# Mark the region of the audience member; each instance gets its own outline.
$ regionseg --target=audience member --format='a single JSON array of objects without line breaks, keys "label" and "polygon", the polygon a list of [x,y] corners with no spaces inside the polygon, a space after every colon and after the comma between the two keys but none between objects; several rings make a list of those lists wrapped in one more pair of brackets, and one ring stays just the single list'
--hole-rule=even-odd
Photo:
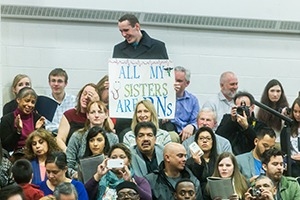
[{"label": "audience member", "polygon": [[[299,135],[300,127],[300,98],[296,98],[293,103],[293,104],[291,108],[291,118],[293,121],[292,126],[291,124],[290,134],[288,135],[286,126],[283,128],[281,132],[280,142],[282,151],[286,153],[288,153],[288,151],[291,151],[291,157],[293,160],[291,168],[292,168],[292,174],[290,174],[294,177],[298,177],[300,173],[300,162],[299,164],[300,158],[300,146],[299,141],[300,133]],[[290,149],[287,149],[287,145],[289,141],[290,143]]]},{"label": "audience member", "polygon": [[[289,106],[283,88],[281,84],[278,80],[274,79],[271,79],[267,84],[265,88],[261,97],[261,103],[262,103],[275,110],[287,115],[286,110]],[[281,119],[263,109],[260,108],[258,111],[257,116],[256,114],[257,119],[264,122],[275,131],[276,135],[276,142],[278,147],[280,148],[279,144],[280,140],[280,132],[283,127],[283,124]]]},{"label": "audience member", "polygon": [[[120,183],[116,186],[117,197],[118,195],[117,200],[129,199],[134,200],[139,200],[140,198],[138,188],[136,184],[132,182],[126,181],[124,181]],[[126,197],[127,195],[127,199]]]},{"label": "audience member", "polygon": [[30,183],[33,177],[33,169],[30,162],[28,160],[24,159],[20,159],[15,162],[12,168],[13,177],[17,184],[21,186],[22,186],[25,197],[29,200],[38,200],[44,196],[44,195],[43,191],[39,190],[39,186]]},{"label": "audience member", "polygon": [[22,187],[18,185],[10,185],[5,187],[0,190],[0,199],[3,200],[26,200],[26,199],[24,195]]},{"label": "audience member", "polygon": [[254,145],[255,145],[254,149],[250,152],[238,155],[236,158],[241,172],[250,183],[253,182],[256,177],[262,173],[264,173],[264,171],[262,168],[261,157],[264,151],[268,149],[273,149],[275,144],[275,140],[276,136],[274,130],[268,127],[264,127],[258,132],[257,136],[254,141]]},{"label": "audience member", "polygon": [[23,87],[19,92],[17,96],[18,107],[15,111],[8,114],[2,117],[0,125],[0,134],[3,148],[8,151],[12,151],[14,150],[23,148],[25,145],[26,139],[29,134],[36,129],[44,126],[45,118],[35,112],[33,112],[35,104],[37,99],[37,95],[33,89],[28,87]]},{"label": "audience member", "polygon": [[295,178],[283,176],[284,165],[283,158],[283,152],[279,150],[275,149],[268,149],[263,153],[262,158],[262,167],[265,171],[267,176],[273,180],[276,188],[277,190],[276,195],[276,199],[289,200],[291,200],[300,199],[300,187],[297,180]]},{"label": "audience member", "polygon": [[31,163],[33,170],[33,177],[31,182],[32,184],[36,184],[47,179],[46,173],[45,162],[47,158],[51,153],[59,150],[59,148],[52,134],[47,131],[47,130],[41,128],[32,132],[27,138],[26,143],[25,154],[25,158],[32,162]]},{"label": "audience member", "polygon": [[163,159],[163,151],[164,147],[160,145],[156,144],[156,126],[151,122],[141,122],[136,125],[134,130],[136,141],[136,145],[132,146],[130,149],[132,153],[132,160],[131,165],[134,171],[137,176],[145,176],[145,175],[158,169],[158,165],[160,164]]},{"label": "audience member", "polygon": [[84,86],[79,92],[77,96],[77,104],[75,108],[66,111],[63,115],[59,126],[57,138],[57,143],[60,148],[64,152],[66,152],[68,142],[72,135],[74,131],[83,128],[87,118],[86,113],[87,107],[89,103],[90,102],[94,100],[99,100],[99,93],[97,88],[95,84],[91,83],[89,83]]},{"label": "audience member", "polygon": [[268,177],[264,175],[259,175],[255,180],[255,186],[252,188],[251,186],[245,194],[245,200],[250,200],[254,199],[263,200],[275,200],[276,198],[275,196],[276,192],[276,188],[273,181]]},{"label": "audience member", "polygon": [[[209,127],[213,130],[217,123],[216,118],[217,120],[217,113],[213,110],[210,108],[203,108],[198,112],[197,119],[197,126],[200,130],[201,127]],[[223,152],[227,151],[228,152],[232,152],[232,148],[230,142],[225,138],[216,134],[215,135],[216,139],[216,143],[217,153],[220,154]],[[182,145],[185,147],[187,154],[187,158],[191,158],[191,154],[189,150],[189,145],[193,142],[195,141],[195,135],[194,133],[191,137],[184,141],[183,141]]]},{"label": "audience member", "polygon": [[[248,188],[248,184],[246,178],[240,173],[237,162],[235,157],[232,153],[228,152],[224,152],[218,156],[215,167],[212,177],[231,178],[234,186],[234,189],[235,193],[231,195],[228,199],[233,200],[244,199],[245,195],[246,192]],[[210,193],[208,185],[207,186],[206,193],[204,193],[204,200],[208,199],[212,199],[210,197]]]},{"label": "audience member", "polygon": [[196,187],[197,199],[198,200],[202,199],[202,194],[199,181],[188,168],[185,167],[186,159],[186,153],[185,149],[181,144],[175,143],[170,143],[165,146],[163,153],[164,159],[159,166],[160,169],[146,175],[145,177],[148,181],[151,187],[152,192],[152,196],[154,200],[158,199],[161,200],[169,200],[174,198],[174,193],[176,192],[175,188],[176,184],[179,180],[183,178],[187,178],[191,179],[194,183]]},{"label": "audience member", "polygon": [[11,172],[12,164],[8,158],[4,157],[2,146],[0,141],[0,190],[4,187],[13,183],[13,177]]},{"label": "audience member", "polygon": [[[84,128],[77,131],[71,136],[66,153],[67,157],[68,165],[68,172],[71,177],[77,179],[78,162],[84,155],[86,151],[87,147],[90,143],[90,140],[95,137],[98,139],[93,141],[95,143],[90,145],[95,146],[91,148],[98,148],[98,153],[103,153],[104,147],[108,148],[114,144],[118,143],[118,138],[116,134],[112,133],[108,120],[108,112],[103,102],[99,101],[91,101],[88,105],[86,112],[87,119]],[[95,135],[87,140],[88,133]],[[107,141],[103,140],[107,137]],[[97,129],[101,127],[102,129]]]},{"label": "audience member", "polygon": [[[110,150],[108,154],[108,158],[103,161],[97,168],[97,173],[84,185],[87,191],[90,199],[98,198],[96,199],[116,199],[117,197],[116,186],[120,183],[124,181],[134,182],[137,186],[139,195],[141,200],[145,199],[152,200],[150,185],[145,178],[136,176],[133,170],[129,167],[131,160],[131,151],[123,144],[119,143],[113,145]],[[124,168],[108,168],[107,163],[109,159],[124,159]]]},{"label": "audience member", "polygon": [[233,72],[223,72],[220,78],[220,83],[221,91],[217,94],[213,96],[207,101],[203,104],[203,107],[207,107],[211,108],[215,111],[217,112],[217,124],[216,129],[222,120],[224,114],[230,113],[231,107],[235,105],[233,99],[238,89],[238,80],[236,76]]},{"label": "audience member", "polygon": [[181,179],[176,183],[174,197],[177,200],[182,200],[186,199],[195,200],[196,198],[196,191],[195,184],[191,180],[187,178],[182,178],[184,179]]},{"label": "audience member", "polygon": [[191,150],[189,150],[192,155],[192,157],[187,160],[186,164],[187,166],[193,173],[198,179],[200,182],[201,188],[203,193],[206,186],[207,181],[207,177],[213,176],[212,175],[214,171],[214,168],[218,155],[216,147],[216,139],[215,134],[214,134],[212,129],[209,127],[203,126],[205,127],[200,128],[195,134],[195,141],[204,153],[201,157],[200,152],[193,153]]},{"label": "audience member", "polygon": [[74,180],[72,180],[66,177],[67,167],[67,162],[65,153],[58,151],[54,152],[52,152],[47,158],[46,162],[46,166],[47,176],[48,180],[42,181],[44,182],[39,183],[40,189],[41,190],[43,191],[45,195],[53,194],[55,187],[59,184],[63,182],[68,182],[73,184],[77,190],[78,194],[78,200],[84,200],[88,199],[88,196],[83,184],[81,182]]},{"label": "audience member", "polygon": [[[179,90],[176,91],[176,105],[175,118],[171,120],[169,121],[174,124],[175,125],[174,130],[181,136],[181,140],[183,141],[190,137],[193,133],[196,128],[196,121],[197,113],[198,113],[200,109],[198,99],[193,95],[185,90],[186,88],[190,83],[190,71],[183,67],[179,66],[178,66],[174,68],[175,72],[175,79],[178,84],[179,82]],[[167,120],[163,120],[163,123],[167,123],[170,122]]]},{"label": "audience member", "polygon": [[16,110],[18,106],[18,104],[16,100],[16,97],[20,90],[24,87],[31,87],[31,81],[29,77],[27,75],[23,74],[19,74],[15,76],[12,85],[12,89],[14,97],[14,99],[4,105],[3,110],[3,116],[7,114]]},{"label": "audience member", "polygon": [[55,68],[55,69],[51,71],[48,77],[49,85],[51,88],[52,92],[49,96],[58,102],[58,105],[54,114],[52,121],[46,120],[45,126],[47,130],[51,131],[52,132],[57,133],[60,122],[61,119],[65,111],[66,111],[75,107],[76,103],[76,97],[73,95],[69,94],[65,92],[65,87],[67,86],[68,82],[68,76],[66,72],[66,71],[61,68]]},{"label": "audience member", "polygon": [[[142,59],[168,59],[167,51],[164,43],[158,40],[151,38],[144,30],[140,30],[140,24],[136,16],[129,14],[124,14],[118,21],[118,26],[120,31],[122,35],[125,39],[124,41],[114,46],[113,54],[113,58],[121,58]],[[126,119],[116,118],[116,132],[118,135],[126,128],[130,127],[131,123],[131,119]]]},{"label": "audience member", "polygon": [[136,145],[136,140],[134,132],[135,128],[138,123],[146,121],[148,122],[152,122],[156,127],[157,133],[155,133],[156,135],[156,143],[163,146],[171,142],[171,138],[169,133],[165,130],[159,129],[159,122],[158,118],[157,113],[154,106],[150,100],[145,99],[140,101],[135,105],[135,109],[134,114],[132,119],[131,130],[126,129],[118,136],[122,138],[123,132],[127,133],[124,136],[123,140],[122,140],[125,145],[129,148],[132,146]]},{"label": "audience member", "polygon": [[76,200],[78,199],[78,195],[77,191],[75,187],[72,183],[64,182],[62,182],[56,186],[54,191],[53,194],[56,199],[57,200]]},{"label": "audience member", "polygon": [[253,114],[254,106],[254,98],[250,93],[246,92],[239,92],[234,96],[234,101],[236,105],[232,107],[230,114],[225,114],[216,132],[218,134],[226,138],[230,141],[231,145],[233,148],[233,154],[237,155],[251,151],[254,147],[254,141],[259,130],[267,125],[264,123],[255,119]]}]

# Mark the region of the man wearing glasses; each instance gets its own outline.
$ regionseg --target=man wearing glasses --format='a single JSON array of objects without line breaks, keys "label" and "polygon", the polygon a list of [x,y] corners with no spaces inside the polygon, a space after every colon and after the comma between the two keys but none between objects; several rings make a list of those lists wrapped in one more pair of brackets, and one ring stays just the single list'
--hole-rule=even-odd
[{"label": "man wearing glasses", "polygon": [[237,155],[251,151],[255,146],[254,141],[260,129],[267,126],[264,122],[261,122],[254,118],[254,113],[253,115],[254,107],[254,98],[250,93],[246,92],[238,92],[233,99],[236,106],[232,106],[231,113],[224,115],[220,124],[215,133],[226,138],[230,141],[234,154]]},{"label": "man wearing glasses", "polygon": [[134,182],[124,181],[122,182],[116,186],[117,198],[117,200],[129,199],[132,200],[139,200],[140,198],[136,184]]}]

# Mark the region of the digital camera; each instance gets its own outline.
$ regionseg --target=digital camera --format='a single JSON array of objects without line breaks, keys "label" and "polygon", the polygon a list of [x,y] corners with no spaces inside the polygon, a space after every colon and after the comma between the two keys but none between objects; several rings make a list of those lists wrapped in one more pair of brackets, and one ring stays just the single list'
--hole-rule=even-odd
[{"label": "digital camera", "polygon": [[242,116],[243,116],[243,112],[245,111],[246,116],[249,117],[250,117],[250,113],[248,105],[247,107],[245,101],[243,101],[242,100],[241,105],[240,107],[237,107],[237,113]]}]

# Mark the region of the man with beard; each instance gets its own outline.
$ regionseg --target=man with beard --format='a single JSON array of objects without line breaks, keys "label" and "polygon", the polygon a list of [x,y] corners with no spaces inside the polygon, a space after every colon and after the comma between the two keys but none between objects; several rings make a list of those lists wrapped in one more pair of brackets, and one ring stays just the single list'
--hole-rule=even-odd
[{"label": "man with beard", "polygon": [[232,106],[231,113],[229,114],[225,114],[217,130],[216,129],[216,134],[217,134],[226,138],[230,141],[232,148],[234,154],[237,155],[245,153],[251,151],[255,146],[254,141],[260,129],[267,126],[264,122],[259,121],[255,119],[253,114],[254,106],[254,98],[250,93],[246,92],[238,92],[234,98],[235,106]]},{"label": "man with beard", "polygon": [[264,151],[268,149],[272,149],[274,148],[276,135],[273,129],[272,129],[268,127],[263,127],[259,132],[257,136],[254,141],[255,147],[251,152],[245,153],[237,156],[236,158],[241,172],[245,177],[248,180],[250,180],[250,183],[254,181],[255,178],[263,172],[264,172],[262,168],[261,157]]},{"label": "man with beard", "polygon": [[300,200],[300,187],[297,180],[295,178],[282,176],[284,167],[283,156],[283,152],[279,150],[275,149],[268,149],[263,153],[262,158],[262,167],[265,171],[267,176],[273,180],[277,189],[276,195],[276,199],[279,200]]},{"label": "man with beard", "polygon": [[254,188],[250,187],[246,193],[245,194],[245,200],[250,200],[254,199],[263,200],[275,200],[276,188],[273,181],[268,177],[264,175],[259,175],[256,179],[256,180]]},{"label": "man with beard", "polygon": [[155,200],[157,199],[162,200],[167,200],[174,199],[174,193],[176,192],[175,188],[176,184],[180,179],[185,178],[192,180],[195,185],[197,195],[196,199],[199,200],[203,199],[199,181],[188,168],[185,167],[186,159],[186,153],[185,149],[182,144],[174,143],[168,143],[165,147],[163,152],[164,160],[160,164],[158,169],[151,173],[146,175],[145,177],[148,181],[151,187],[152,193],[152,198]]},{"label": "man with beard", "polygon": [[141,122],[136,125],[134,132],[135,133],[136,145],[133,146],[129,149],[132,153],[132,160],[131,165],[136,175],[142,177],[151,172],[158,169],[159,162],[160,163],[163,159],[163,151],[164,147],[160,145],[156,144],[156,136],[157,130],[155,125],[151,122]]},{"label": "man with beard", "polygon": [[202,107],[207,107],[211,108],[215,111],[217,112],[217,117],[218,115],[217,121],[218,123],[216,127],[217,128],[222,119],[224,114],[229,113],[230,113],[231,107],[235,105],[233,99],[238,89],[238,80],[236,76],[233,72],[228,72],[223,73],[220,78],[220,83],[221,91],[217,94],[213,96],[207,101],[204,103]]}]

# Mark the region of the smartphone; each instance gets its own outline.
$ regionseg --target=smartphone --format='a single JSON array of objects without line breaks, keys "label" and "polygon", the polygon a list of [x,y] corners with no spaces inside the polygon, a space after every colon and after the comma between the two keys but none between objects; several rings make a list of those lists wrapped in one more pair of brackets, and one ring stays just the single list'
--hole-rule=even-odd
[{"label": "smartphone", "polygon": [[196,152],[200,150],[199,155],[200,153],[200,158],[204,153],[201,149],[196,142],[194,142],[189,145],[189,149],[195,154]]},{"label": "smartphone", "polygon": [[124,166],[124,160],[122,159],[111,159],[107,161],[107,168],[123,168]]}]

